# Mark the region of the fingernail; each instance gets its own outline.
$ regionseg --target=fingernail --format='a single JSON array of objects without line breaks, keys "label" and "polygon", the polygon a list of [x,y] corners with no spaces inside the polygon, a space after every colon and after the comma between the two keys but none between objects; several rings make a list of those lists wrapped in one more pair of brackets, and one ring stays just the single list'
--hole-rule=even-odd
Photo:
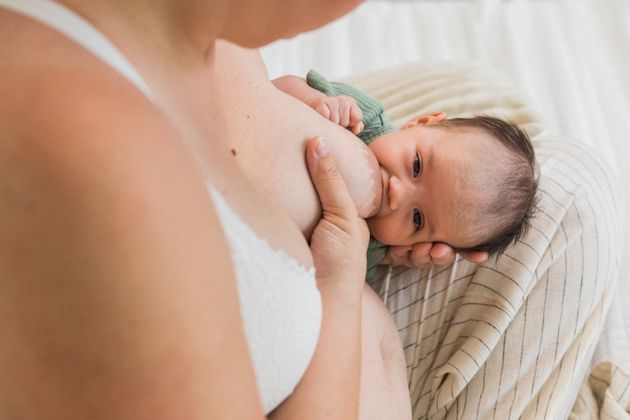
[{"label": "fingernail", "polygon": [[318,157],[323,157],[327,155],[329,151],[325,143],[324,142],[322,137],[317,138],[317,143],[315,151]]}]

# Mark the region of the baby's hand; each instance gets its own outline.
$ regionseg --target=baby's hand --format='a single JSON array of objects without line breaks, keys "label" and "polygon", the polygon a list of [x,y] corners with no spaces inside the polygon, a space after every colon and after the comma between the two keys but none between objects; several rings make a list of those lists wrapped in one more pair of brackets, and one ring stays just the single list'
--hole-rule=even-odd
[{"label": "baby's hand", "polygon": [[362,120],[362,112],[354,98],[347,96],[336,96],[332,97],[326,96],[318,96],[308,102],[308,105],[327,119],[341,126],[349,129],[355,135],[361,132],[364,127]]}]

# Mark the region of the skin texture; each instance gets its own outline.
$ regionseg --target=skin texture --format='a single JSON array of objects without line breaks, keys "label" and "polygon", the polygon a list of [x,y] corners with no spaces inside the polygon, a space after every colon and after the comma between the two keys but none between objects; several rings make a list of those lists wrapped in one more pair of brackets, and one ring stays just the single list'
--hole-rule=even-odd
[{"label": "skin texture", "polygon": [[[220,262],[230,258],[214,211],[190,156],[181,147],[175,131],[138,93],[112,74],[105,66],[54,34],[20,20],[22,42],[13,44],[13,38],[4,32],[3,54],[17,59],[6,69],[13,77],[2,79],[3,105],[0,142],[1,237],[0,324],[3,345],[0,356],[0,405],[3,418],[93,419],[208,418],[224,413],[243,418],[261,417],[255,397],[240,405],[228,394],[203,392],[216,386],[213,380],[202,378],[234,370],[222,380],[222,386],[242,388],[244,395],[255,395],[255,385],[242,333],[231,266]],[[32,37],[44,45],[8,50]],[[55,79],[46,76],[57,59],[74,65],[57,67]],[[219,357],[218,348],[230,348],[230,357]],[[45,51],[54,45],[54,57]],[[229,281],[207,281],[221,278]]]},{"label": "skin texture", "polygon": [[[352,7],[356,2],[329,2],[303,14],[309,2],[231,1],[104,0],[63,2],[96,26],[115,42],[154,89],[159,107],[148,102],[134,87],[91,54],[58,33],[21,16],[0,9],[1,102],[0,107],[0,305],[4,310],[0,322],[0,418],[86,419],[263,418],[243,331],[231,258],[204,179],[222,192],[230,205],[260,235],[307,267],[316,266],[325,314],[314,359],[293,394],[270,416],[274,418],[355,418],[359,409],[362,299],[366,230],[329,154],[322,162],[314,155],[315,143],[302,141],[298,146],[308,155],[310,171],[325,217],[314,224],[311,246],[288,212],[268,198],[243,169],[241,140],[254,145],[264,131],[248,129],[246,138],[234,138],[235,129],[225,118],[214,38],[221,35],[252,46],[309,28]],[[268,136],[306,139],[315,134],[301,130]],[[232,92],[256,90],[255,82],[233,86]],[[283,6],[291,18],[278,21],[274,12]],[[250,71],[231,60],[232,70]],[[314,124],[308,130],[332,130]],[[360,378],[369,382],[369,371]],[[255,16],[243,10],[258,10]]]},{"label": "skin texture", "polygon": [[422,116],[408,123],[402,130],[381,136],[370,144],[370,149],[379,161],[383,184],[382,203],[376,214],[368,219],[371,234],[383,243],[402,246],[423,242],[441,242],[457,248],[472,247],[486,239],[470,232],[468,226],[484,224],[483,215],[469,211],[490,202],[494,197],[486,195],[481,180],[488,181],[483,175],[484,169],[479,163],[484,152],[494,150],[495,140],[490,136],[477,130],[451,130],[442,128],[437,124],[447,116],[440,113],[442,117]]}]

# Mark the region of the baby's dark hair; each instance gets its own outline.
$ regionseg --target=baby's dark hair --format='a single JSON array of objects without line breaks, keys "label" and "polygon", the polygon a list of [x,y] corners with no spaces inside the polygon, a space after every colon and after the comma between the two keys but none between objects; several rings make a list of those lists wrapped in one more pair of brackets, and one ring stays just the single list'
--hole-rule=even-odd
[{"label": "baby's dark hair", "polygon": [[498,189],[495,198],[489,207],[484,209],[485,215],[496,222],[494,229],[487,240],[479,245],[463,249],[456,249],[456,251],[484,251],[491,255],[497,256],[503,253],[509,245],[515,242],[524,236],[530,226],[530,222],[534,215],[538,199],[537,195],[538,181],[534,148],[526,132],[513,123],[489,116],[477,116],[470,118],[460,118],[448,119],[439,124],[443,127],[455,129],[459,128],[472,129],[477,129],[495,138],[509,155],[506,163],[508,169],[501,173],[493,187]]}]

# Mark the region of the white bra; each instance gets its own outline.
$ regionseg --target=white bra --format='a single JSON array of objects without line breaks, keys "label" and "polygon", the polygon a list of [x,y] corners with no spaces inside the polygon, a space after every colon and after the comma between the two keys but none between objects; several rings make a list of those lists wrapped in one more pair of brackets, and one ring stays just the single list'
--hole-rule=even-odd
[{"label": "white bra", "polygon": [[[218,191],[207,184],[228,243],[237,280],[237,287],[245,332],[256,376],[260,398],[266,413],[270,412],[292,392],[304,373],[314,353],[318,339],[322,315],[321,298],[316,286],[314,268],[306,269],[294,259],[282,251],[274,250],[267,241],[256,234],[227,203]],[[32,18],[59,31],[85,48],[114,69],[135,86],[153,103],[158,106],[152,91],[140,75],[112,42],[92,25],[71,10],[51,0],[0,0],[0,6]]]}]

